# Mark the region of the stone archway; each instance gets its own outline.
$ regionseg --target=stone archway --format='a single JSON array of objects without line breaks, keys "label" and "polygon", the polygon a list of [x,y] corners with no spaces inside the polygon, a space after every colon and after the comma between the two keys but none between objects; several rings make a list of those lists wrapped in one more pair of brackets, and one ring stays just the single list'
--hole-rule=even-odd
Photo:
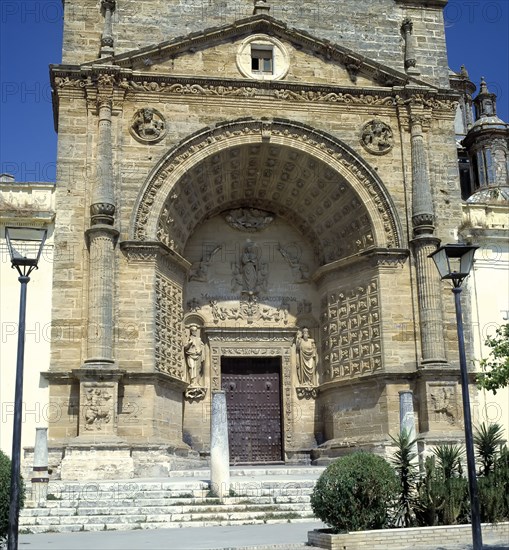
[{"label": "stone archway", "polygon": [[[208,373],[198,400],[188,399],[184,404],[184,432],[187,418],[201,419],[203,425],[186,439],[195,448],[206,451],[208,428],[203,420],[209,397],[204,398],[208,390],[220,388],[221,356],[262,355],[282,357],[282,391],[285,457],[296,456],[313,446],[316,418],[314,406],[317,393],[313,387],[299,393],[296,375],[295,335],[304,318],[314,326],[314,338],[322,351],[323,364],[319,382],[324,382],[340,373],[331,363],[338,353],[327,349],[339,338],[327,336],[335,327],[327,311],[340,312],[339,292],[330,292],[332,284],[345,285],[335,273],[349,265],[348,278],[356,270],[351,265],[371,251],[400,249],[403,238],[394,207],[378,175],[348,147],[327,135],[302,125],[284,121],[243,120],[200,131],[171,150],[152,172],[139,196],[138,205],[132,216],[131,236],[138,244],[160,242],[167,251],[165,261],[158,263],[155,288],[158,304],[166,311],[155,322],[156,369],[175,377],[184,377],[182,349],[185,336],[181,316],[191,315],[202,320],[200,331],[207,347],[205,367]],[[257,317],[241,316],[243,295],[250,288],[236,288],[239,303],[229,307],[211,303],[186,304],[186,280],[193,276],[203,277],[204,264],[210,264],[217,242],[207,251],[192,258],[186,246],[204,223],[249,209],[281,220],[308,243],[312,267],[308,283],[313,291],[302,292],[301,301],[310,303],[309,310],[285,309],[282,303],[275,307],[263,302],[263,294],[270,294],[270,289],[252,292],[259,300]],[[365,294],[378,309],[378,282],[374,272],[363,268],[362,281],[348,289],[350,302],[363,307]],[[376,343],[375,358],[366,363],[373,371],[381,369],[380,346]],[[380,320],[377,313],[369,316],[379,334]],[[259,306],[265,307],[268,323],[260,321]],[[357,376],[355,369],[342,369],[341,376]],[[225,310],[225,318],[217,317],[213,307]],[[360,311],[358,324],[368,315]],[[222,275],[233,281],[236,275]]]},{"label": "stone archway", "polygon": [[[220,124],[213,129],[208,128],[198,132],[169,151],[149,176],[138,198],[131,222],[131,238],[138,240],[160,240],[180,254],[193,229],[203,219],[224,210],[225,204],[272,205],[274,210],[285,217],[305,234],[314,235],[320,249],[321,263],[327,263],[348,255],[353,250],[335,251],[330,241],[330,235],[343,230],[352,233],[345,223],[351,211],[357,219],[362,209],[367,216],[365,227],[367,240],[360,243],[358,251],[369,246],[399,248],[404,241],[394,205],[376,172],[347,146],[331,136],[299,123],[248,119]],[[269,174],[258,171],[264,160],[274,162],[275,171]],[[273,185],[282,185],[284,189],[269,189]],[[350,211],[345,213],[338,208],[340,204],[343,209],[350,207]],[[222,177],[223,172],[230,174],[228,180]],[[307,179],[317,183],[314,188]],[[256,165],[250,164],[254,158]]]}]

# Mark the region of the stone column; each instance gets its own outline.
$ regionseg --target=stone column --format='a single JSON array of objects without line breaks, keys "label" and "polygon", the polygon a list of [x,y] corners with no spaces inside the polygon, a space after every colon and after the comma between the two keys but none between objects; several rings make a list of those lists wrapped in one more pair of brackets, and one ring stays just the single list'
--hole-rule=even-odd
[{"label": "stone column", "polygon": [[433,262],[428,256],[435,250],[440,241],[434,234],[434,215],[429,174],[429,170],[423,133],[423,117],[414,115],[410,117],[412,162],[412,213],[413,235],[412,243],[415,257],[419,307],[422,365],[441,363],[446,363],[441,294],[439,275]]},{"label": "stone column", "polygon": [[121,374],[114,362],[114,330],[113,305],[115,270],[115,249],[119,232],[114,228],[115,204],[113,190],[112,135],[112,103],[114,76],[107,74],[103,74],[98,76],[98,96],[97,100],[98,120],[97,163],[97,176],[91,198],[90,213],[90,228],[85,232],[89,251],[88,325],[86,357],[83,368],[74,374],[80,379],[80,414],[79,437],[115,438],[117,423],[117,412],[116,408],[118,380]]},{"label": "stone column", "polygon": [[45,502],[47,497],[49,477],[48,470],[48,447],[47,434],[48,428],[37,427],[36,430],[36,435],[34,451],[34,456],[33,469],[31,481],[32,483],[32,499],[37,505],[42,502]]},{"label": "stone column", "polygon": [[104,26],[101,41],[100,57],[102,58],[114,55],[114,43],[112,31],[112,15],[116,7],[116,0],[101,0],[101,7],[104,12]]},{"label": "stone column", "polygon": [[411,19],[408,18],[403,21],[401,29],[405,42],[405,59],[404,63],[405,69],[408,74],[412,74],[417,75],[421,73],[416,67],[416,39],[413,33],[413,23]]},{"label": "stone column", "polygon": [[415,421],[413,401],[413,392],[410,390],[399,391],[400,411],[400,431],[402,432],[405,430],[409,435],[411,439],[414,439],[416,435],[415,430]]},{"label": "stone column", "polygon": [[226,395],[224,391],[217,390],[212,392],[211,429],[211,447],[210,451],[211,461],[211,490],[221,499],[229,495],[230,483],[229,460],[228,425],[227,416]]},{"label": "stone column", "polygon": [[119,232],[113,227],[115,210],[113,191],[112,138],[111,124],[112,110],[112,98],[99,96],[98,104],[99,118],[98,127],[99,133],[97,151],[97,181],[93,191],[90,209],[91,225],[86,234],[89,251],[89,277],[87,355],[86,366],[109,367],[113,364],[113,293],[115,248]]}]

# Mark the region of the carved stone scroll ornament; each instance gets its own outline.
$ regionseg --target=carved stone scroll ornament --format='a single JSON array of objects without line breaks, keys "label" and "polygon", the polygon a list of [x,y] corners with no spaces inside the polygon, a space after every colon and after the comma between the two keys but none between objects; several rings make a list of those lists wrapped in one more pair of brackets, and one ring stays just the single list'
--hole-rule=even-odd
[{"label": "carved stone scroll ornament", "polygon": [[318,388],[316,387],[304,386],[299,386],[297,387],[296,388],[296,393],[298,398],[301,399],[305,399],[309,400],[312,399],[316,399],[318,396]]},{"label": "carved stone scroll ornament", "polygon": [[367,151],[373,154],[380,155],[386,154],[393,148],[394,140],[392,129],[385,123],[377,119],[373,119],[363,126],[361,137],[361,143]]},{"label": "carved stone scroll ornament", "polygon": [[289,304],[282,301],[278,308],[262,305],[260,305],[254,296],[246,300],[240,300],[239,306],[227,307],[219,306],[216,300],[210,300],[209,304],[214,322],[216,324],[222,321],[244,321],[250,324],[263,321],[288,324]]},{"label": "carved stone scroll ornament", "polygon": [[145,108],[137,111],[134,116],[130,129],[131,135],[138,141],[149,144],[158,142],[163,139],[167,132],[167,126],[163,115],[158,111],[152,108]]},{"label": "carved stone scroll ornament", "polygon": [[185,398],[191,401],[194,400],[199,400],[204,398],[207,392],[207,388],[203,387],[191,386],[186,389],[185,394]]},{"label": "carved stone scroll ornament", "polygon": [[224,216],[225,221],[233,228],[241,231],[250,232],[260,231],[266,228],[274,219],[274,214],[261,210],[253,208],[238,208],[227,212]]}]

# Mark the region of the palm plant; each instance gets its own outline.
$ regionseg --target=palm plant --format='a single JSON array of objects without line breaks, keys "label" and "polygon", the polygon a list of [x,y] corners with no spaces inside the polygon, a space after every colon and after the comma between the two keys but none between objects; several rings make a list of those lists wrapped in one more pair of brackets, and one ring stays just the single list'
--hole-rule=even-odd
[{"label": "palm plant", "polygon": [[456,477],[461,477],[462,471],[461,461],[464,454],[464,449],[460,445],[450,444],[443,444],[433,448],[432,451],[437,459],[437,466],[442,471],[445,481]]},{"label": "palm plant", "polygon": [[417,454],[414,449],[419,438],[412,438],[410,433],[404,429],[395,437],[390,436],[396,447],[396,451],[391,459],[391,462],[396,471],[400,481],[400,494],[398,500],[395,522],[397,526],[409,527],[415,523],[413,509],[415,503],[416,491],[416,487],[418,476],[418,470],[416,462]]},{"label": "palm plant", "polygon": [[503,428],[497,423],[488,424],[482,423],[479,428],[475,428],[474,439],[474,443],[476,447],[477,454],[482,464],[481,472],[483,476],[487,476],[493,471],[495,463],[500,452],[501,447],[505,440],[503,434]]},{"label": "palm plant", "polygon": [[467,482],[463,475],[461,462],[464,454],[464,450],[462,446],[454,444],[443,444],[431,449],[436,457],[438,469],[443,480],[441,490],[443,497],[443,504],[439,513],[441,523],[446,525],[455,524],[459,522],[464,514],[466,499],[468,494],[467,489]]}]

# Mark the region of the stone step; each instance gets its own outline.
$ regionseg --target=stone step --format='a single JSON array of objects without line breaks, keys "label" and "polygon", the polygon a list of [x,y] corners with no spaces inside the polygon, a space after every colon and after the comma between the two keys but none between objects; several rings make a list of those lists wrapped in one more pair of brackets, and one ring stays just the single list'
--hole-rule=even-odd
[{"label": "stone step", "polygon": [[20,528],[30,533],[143,529],[200,526],[229,525],[305,521],[313,519],[310,503],[310,497],[317,478],[324,468],[295,468],[273,469],[245,468],[237,470],[231,481],[232,496],[225,498],[223,503],[209,495],[209,470],[190,470],[178,473],[180,478],[121,480],[117,481],[79,482],[50,481],[48,491],[50,497],[42,507],[28,501],[20,516]]},{"label": "stone step", "polygon": [[[278,476],[282,477],[287,476],[308,476],[318,478],[325,469],[323,466],[315,466],[303,467],[297,466],[293,467],[284,466],[280,467],[234,467],[230,468],[230,477],[253,476]],[[169,471],[168,477],[172,478],[179,477],[203,477],[210,478],[210,469],[204,468],[205,469],[182,470]]]},{"label": "stone step", "polygon": [[[272,519],[268,520],[255,519],[247,520],[231,520],[218,522],[212,521],[179,522],[159,523],[141,523],[129,524],[125,523],[95,524],[89,524],[85,525],[81,524],[52,526],[38,525],[33,525],[25,527],[20,525],[20,534],[29,534],[60,532],[64,533],[84,531],[126,530],[153,529],[167,529],[197,527],[227,526],[240,525],[272,524],[283,523],[305,523],[315,518],[303,517],[302,518],[277,520]],[[288,547],[284,546],[285,550]]]},{"label": "stone step", "polygon": [[259,512],[285,511],[292,512],[307,511],[311,509],[309,502],[305,503],[279,503],[257,504],[257,503],[213,505],[202,504],[191,506],[167,505],[169,506],[143,506],[139,505],[128,507],[84,507],[46,508],[31,508],[23,509],[20,513],[21,516],[27,518],[31,517],[78,516],[103,515],[111,515],[120,516],[132,514],[179,514],[218,513],[232,513],[252,511],[253,512]]}]

